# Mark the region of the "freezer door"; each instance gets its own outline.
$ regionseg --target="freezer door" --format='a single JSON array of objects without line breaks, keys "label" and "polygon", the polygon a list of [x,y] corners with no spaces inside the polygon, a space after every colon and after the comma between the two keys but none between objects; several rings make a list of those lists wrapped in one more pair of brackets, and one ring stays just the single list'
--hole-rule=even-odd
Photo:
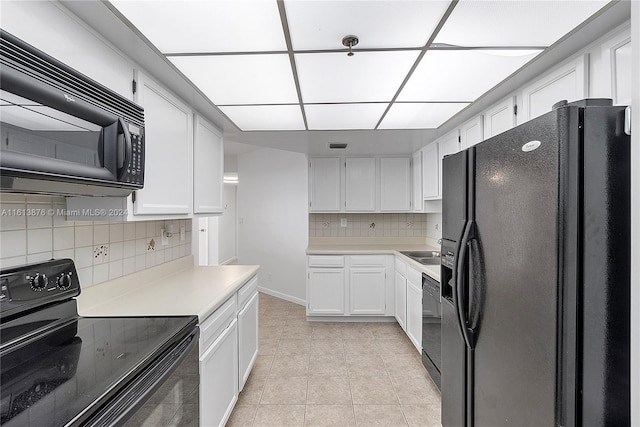
[{"label": "freezer door", "polygon": [[476,146],[472,168],[475,179],[474,197],[477,240],[470,246],[472,265],[481,266],[482,270],[470,273],[472,298],[470,318],[475,320],[475,343],[471,372],[472,417],[475,427],[522,426],[554,426],[556,421],[556,387],[558,296],[559,140],[566,137],[566,124],[559,125],[557,113],[550,113],[488,140]]},{"label": "freezer door", "polygon": [[468,196],[467,189],[467,165],[468,153],[466,150],[443,158],[443,199],[442,238],[456,242],[460,242],[467,217],[467,200]]}]

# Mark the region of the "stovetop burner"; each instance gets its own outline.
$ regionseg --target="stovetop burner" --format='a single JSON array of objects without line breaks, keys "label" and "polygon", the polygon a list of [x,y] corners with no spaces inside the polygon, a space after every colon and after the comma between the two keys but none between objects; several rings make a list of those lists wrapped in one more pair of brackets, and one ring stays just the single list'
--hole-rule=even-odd
[{"label": "stovetop burner", "polygon": [[[155,317],[88,318],[78,316],[76,302],[73,296],[80,292],[72,260],[62,260],[16,269],[4,270],[0,276],[3,284],[2,315],[0,326],[0,423],[4,426],[58,426],[83,423],[104,407],[124,386],[132,381],[196,328],[197,316]],[[63,289],[48,286],[39,290],[30,285],[28,276],[33,277],[35,272],[48,277],[58,277],[72,271],[72,285]]]}]

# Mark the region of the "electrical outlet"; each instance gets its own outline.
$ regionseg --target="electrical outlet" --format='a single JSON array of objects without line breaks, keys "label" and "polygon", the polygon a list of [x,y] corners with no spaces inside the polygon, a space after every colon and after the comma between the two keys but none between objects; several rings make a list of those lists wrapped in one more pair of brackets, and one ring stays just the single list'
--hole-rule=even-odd
[{"label": "electrical outlet", "polygon": [[167,232],[163,227],[161,230],[161,245],[164,246],[168,245],[169,243]]},{"label": "electrical outlet", "polygon": [[347,227],[347,218],[341,218],[340,221],[340,226],[344,228],[345,227]]},{"label": "electrical outlet", "polygon": [[180,241],[185,241],[186,239],[186,227],[182,226],[180,228]]}]

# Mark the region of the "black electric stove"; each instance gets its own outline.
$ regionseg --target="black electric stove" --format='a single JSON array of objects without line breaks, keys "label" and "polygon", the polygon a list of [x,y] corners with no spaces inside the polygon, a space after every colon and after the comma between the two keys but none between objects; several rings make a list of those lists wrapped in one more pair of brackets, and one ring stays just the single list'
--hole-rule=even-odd
[{"label": "black electric stove", "polygon": [[10,426],[110,425],[121,423],[131,415],[176,367],[197,341],[197,316],[91,318],[78,316],[75,298],[79,293],[80,287],[73,262],[66,259],[4,270],[0,274],[0,306],[2,310],[0,329],[0,396],[0,424]]}]

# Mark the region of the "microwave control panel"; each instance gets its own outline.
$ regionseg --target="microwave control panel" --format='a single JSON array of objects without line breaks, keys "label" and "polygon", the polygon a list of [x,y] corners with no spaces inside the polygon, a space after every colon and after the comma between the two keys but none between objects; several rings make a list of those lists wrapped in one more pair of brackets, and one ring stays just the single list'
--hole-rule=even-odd
[{"label": "microwave control panel", "polygon": [[124,183],[130,183],[142,188],[144,181],[144,162],[145,156],[143,132],[142,129],[129,125],[130,132],[132,149],[131,148],[130,158],[125,171],[121,179]]}]

